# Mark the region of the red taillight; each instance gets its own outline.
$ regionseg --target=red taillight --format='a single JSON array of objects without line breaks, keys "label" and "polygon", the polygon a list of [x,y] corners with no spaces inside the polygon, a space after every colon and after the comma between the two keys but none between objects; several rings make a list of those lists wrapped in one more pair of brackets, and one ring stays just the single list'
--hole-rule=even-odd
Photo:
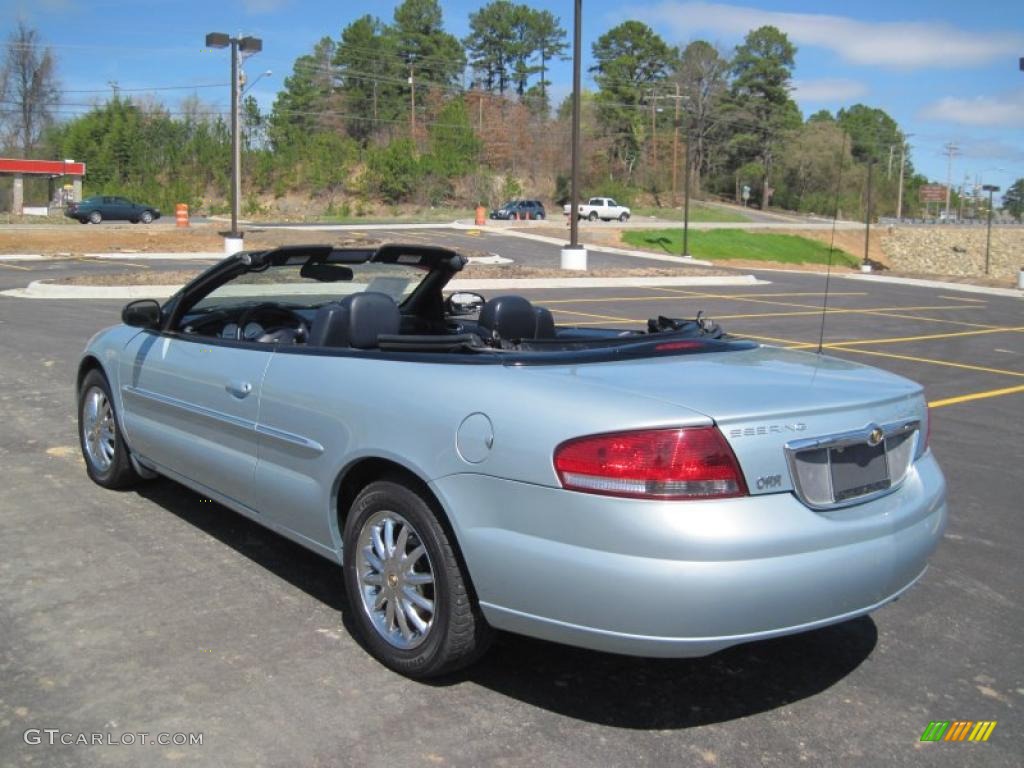
[{"label": "red taillight", "polygon": [[716,427],[695,428],[644,430],[596,435],[574,439],[561,444],[555,451],[554,464],[560,481],[565,489],[605,495],[653,499],[693,499],[738,497],[748,493],[734,453]]}]

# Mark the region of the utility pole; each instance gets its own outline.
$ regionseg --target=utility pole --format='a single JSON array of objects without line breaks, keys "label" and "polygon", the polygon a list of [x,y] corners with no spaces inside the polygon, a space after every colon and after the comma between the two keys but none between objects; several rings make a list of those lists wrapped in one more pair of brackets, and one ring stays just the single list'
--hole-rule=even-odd
[{"label": "utility pole", "polygon": [[656,117],[656,105],[657,99],[654,87],[651,90],[651,124],[652,140],[650,166],[652,178],[652,184],[654,175],[656,173],[657,159]]},{"label": "utility pole", "polygon": [[889,151],[889,155],[887,173],[887,180],[891,180],[891,175],[894,152],[895,145],[890,144]]},{"label": "utility pole", "polygon": [[951,200],[952,174],[952,165],[953,157],[959,152],[959,148],[954,142],[950,142],[943,146],[947,154],[947,179],[945,205],[945,211],[947,223],[949,219]]},{"label": "utility pole", "polygon": [[408,82],[410,86],[410,137],[415,143],[415,133],[416,129],[415,120],[415,93],[414,70],[412,63],[410,63],[409,70],[409,75]]},{"label": "utility pole", "polygon": [[902,135],[900,149],[901,147],[899,178],[897,208],[897,220],[902,220],[902,213],[904,182],[906,151],[909,147],[906,140],[913,135],[908,133]]},{"label": "utility pole", "polygon": [[673,147],[672,174],[672,190],[673,206],[677,198],[678,188],[677,180],[678,174],[677,168],[678,164],[678,153],[680,118],[680,107],[681,103],[679,82],[675,83],[675,103],[674,124]]},{"label": "utility pole", "polygon": [[[987,233],[985,259],[985,272],[988,276],[990,269],[990,255],[991,233],[993,210],[993,193],[999,191],[1001,187],[994,185],[985,185],[981,188],[989,193],[989,201],[987,221]],[[1024,65],[1024,59],[1021,64]]]}]

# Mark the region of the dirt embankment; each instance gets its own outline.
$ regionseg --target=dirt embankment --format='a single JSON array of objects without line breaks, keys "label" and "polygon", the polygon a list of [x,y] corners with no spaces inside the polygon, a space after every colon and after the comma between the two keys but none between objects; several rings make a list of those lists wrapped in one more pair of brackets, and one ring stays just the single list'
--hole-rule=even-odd
[{"label": "dirt embankment", "polygon": [[[162,224],[150,225],[133,225],[103,224],[71,227],[25,227],[0,231],[0,254],[25,253],[49,256],[115,252],[134,253],[158,252],[193,253],[201,252],[218,253],[223,251],[223,225],[197,225],[180,229]],[[335,245],[354,245],[377,241],[337,232],[248,228],[245,234],[245,247],[249,249],[262,249],[291,244],[327,243]]]}]

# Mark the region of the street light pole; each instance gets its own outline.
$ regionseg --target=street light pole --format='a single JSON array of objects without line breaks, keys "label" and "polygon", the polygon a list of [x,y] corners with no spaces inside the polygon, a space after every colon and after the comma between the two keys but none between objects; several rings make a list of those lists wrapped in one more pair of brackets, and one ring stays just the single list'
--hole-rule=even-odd
[{"label": "street light pole", "polygon": [[993,194],[1001,189],[999,186],[986,184],[981,188],[989,193],[989,203],[987,221],[987,233],[985,257],[985,272],[987,276],[990,271],[990,255],[991,233],[993,213]]},{"label": "street light pole", "polygon": [[866,272],[870,271],[871,267],[869,259],[869,248],[870,228],[872,209],[872,186],[873,168],[876,161],[872,158],[868,163],[867,190],[867,207],[865,225],[865,236],[864,255],[861,267],[862,272]]},{"label": "street light pole", "polygon": [[683,243],[682,256],[685,258],[692,258],[688,248],[688,230],[689,220],[691,157],[691,153],[690,148],[691,140],[689,128],[689,123],[687,122],[684,136],[685,140],[684,166],[684,212]]},{"label": "street light pole", "polygon": [[232,134],[231,229],[227,236],[232,245],[239,245],[243,236],[238,227],[241,192],[241,166],[240,111],[241,92],[240,65],[241,54],[254,54],[262,51],[262,40],[252,37],[232,37],[224,33],[209,33],[206,37],[206,46],[212,48],[224,48],[230,46],[231,50],[231,124]]},{"label": "street light pole", "polygon": [[572,113],[571,168],[570,248],[575,249],[579,248],[578,237],[579,177],[581,98],[581,12],[582,0],[575,0],[573,44],[573,109]]},{"label": "street light pole", "polygon": [[240,133],[240,91],[238,38],[231,38],[231,79],[232,161],[231,227],[230,238],[242,238],[238,228],[241,192]]}]

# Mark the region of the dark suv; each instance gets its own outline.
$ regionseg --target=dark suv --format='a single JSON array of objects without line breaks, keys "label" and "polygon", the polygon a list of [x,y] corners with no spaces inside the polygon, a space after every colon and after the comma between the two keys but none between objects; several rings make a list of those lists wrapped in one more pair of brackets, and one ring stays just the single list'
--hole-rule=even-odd
[{"label": "dark suv", "polygon": [[69,203],[65,212],[66,217],[76,219],[83,224],[90,222],[96,224],[104,220],[127,220],[133,223],[143,222],[147,224],[161,217],[160,211],[156,208],[148,205],[134,203],[122,197],[110,196],[93,196],[84,199],[80,202]]},{"label": "dark suv", "polygon": [[507,203],[502,207],[492,211],[490,214],[490,219],[516,219],[541,220],[546,218],[545,210],[543,204],[537,200],[515,200]]}]

